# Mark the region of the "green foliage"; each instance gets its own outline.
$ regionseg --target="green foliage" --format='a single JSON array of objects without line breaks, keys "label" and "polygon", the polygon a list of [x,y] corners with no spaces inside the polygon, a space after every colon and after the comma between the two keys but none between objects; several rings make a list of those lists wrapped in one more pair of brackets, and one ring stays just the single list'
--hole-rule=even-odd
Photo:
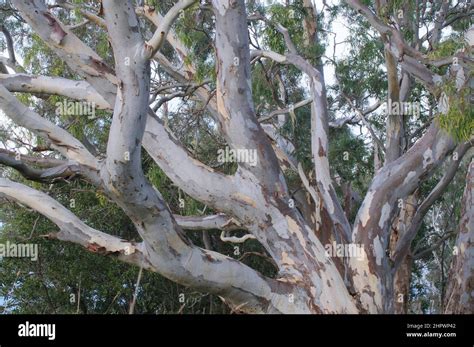
[{"label": "green foliage", "polygon": [[450,38],[445,40],[438,44],[435,49],[431,51],[428,55],[429,58],[434,59],[438,59],[452,56],[460,49],[464,48],[466,44],[461,36],[463,35],[455,34]]},{"label": "green foliage", "polygon": [[354,136],[348,128],[343,128],[341,129],[331,129],[329,136],[332,140],[330,144],[328,156],[331,164],[331,169],[341,177],[344,182],[351,182],[353,186],[360,192],[363,192],[366,188],[367,182],[366,177],[372,177],[372,167],[368,151],[363,140]]},{"label": "green foliage", "polygon": [[474,111],[471,103],[470,102],[470,88],[463,88],[459,91],[457,91],[453,82],[444,85],[444,91],[448,100],[449,108],[447,114],[439,114],[437,119],[441,128],[445,130],[453,137],[455,141],[460,142],[469,140],[474,134]]},{"label": "green foliage", "polygon": [[[298,47],[302,46],[304,39],[304,33],[302,25],[304,18],[304,13],[301,6],[289,6],[289,7],[279,4],[273,4],[267,8],[267,14],[272,22],[279,23],[288,30],[290,36],[294,44]],[[263,32],[263,43],[271,50],[281,54],[286,53],[286,44],[282,38],[282,34],[278,32],[273,26],[267,26]]]}]

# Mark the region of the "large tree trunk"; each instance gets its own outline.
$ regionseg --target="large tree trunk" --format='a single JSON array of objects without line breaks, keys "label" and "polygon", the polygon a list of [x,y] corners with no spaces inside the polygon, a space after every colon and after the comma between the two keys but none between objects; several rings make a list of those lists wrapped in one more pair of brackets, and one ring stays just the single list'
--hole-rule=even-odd
[{"label": "large tree trunk", "polygon": [[474,158],[470,163],[466,179],[466,183],[462,203],[461,219],[459,225],[458,235],[455,244],[453,252],[453,258],[450,270],[447,289],[444,298],[444,313],[467,314],[472,314],[474,311]]},{"label": "large tree trunk", "polygon": [[[409,253],[403,260],[395,273],[394,280],[394,313],[401,314],[407,313],[411,276],[411,272],[413,263],[413,259]],[[407,198],[402,207],[398,217],[397,222],[392,229],[390,244],[390,251],[392,255],[395,250],[398,242],[406,233],[411,224],[416,210],[416,198],[417,194],[412,194]]]}]

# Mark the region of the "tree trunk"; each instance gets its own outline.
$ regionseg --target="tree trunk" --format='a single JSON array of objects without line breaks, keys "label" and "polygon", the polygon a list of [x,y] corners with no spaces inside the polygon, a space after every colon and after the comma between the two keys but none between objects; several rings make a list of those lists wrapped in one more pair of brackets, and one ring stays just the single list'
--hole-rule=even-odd
[{"label": "tree trunk", "polygon": [[472,314],[474,311],[474,158],[469,166],[462,203],[461,219],[458,229],[458,234],[453,252],[453,258],[450,270],[444,305],[444,312],[454,314]]}]

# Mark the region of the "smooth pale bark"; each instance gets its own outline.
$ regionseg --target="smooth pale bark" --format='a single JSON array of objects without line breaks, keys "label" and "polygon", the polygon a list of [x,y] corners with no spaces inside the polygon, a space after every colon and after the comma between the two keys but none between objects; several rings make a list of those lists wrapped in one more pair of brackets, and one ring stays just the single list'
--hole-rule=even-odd
[{"label": "smooth pale bark", "polygon": [[218,172],[195,159],[191,155],[164,126],[160,120],[154,115],[148,118],[143,140],[143,146],[154,160],[173,182],[191,196],[215,209],[222,211],[230,211],[229,198],[230,192],[238,190],[231,177]]},{"label": "smooth pale bark", "polygon": [[77,38],[71,30],[61,23],[51,14],[43,1],[39,0],[15,0],[11,3],[18,9],[22,17],[34,30],[40,37],[48,47],[52,49],[58,56],[62,60],[72,69],[92,85],[102,96],[106,101],[114,100],[118,82],[113,70],[105,64],[103,62],[99,55]]},{"label": "smooth pale bark", "polygon": [[338,242],[347,242],[350,238],[351,227],[338,200],[330,175],[328,157],[328,126],[327,105],[325,89],[320,72],[301,57],[291,53],[284,55],[269,51],[260,51],[256,50],[251,52],[253,56],[262,56],[283,64],[292,64],[308,75],[313,101],[311,105],[311,143],[317,187],[323,198],[324,205],[337,231]]},{"label": "smooth pale bark", "polygon": [[164,43],[173,23],[184,10],[192,5],[198,1],[196,0],[180,0],[167,12],[166,16],[162,18],[153,36],[147,43],[151,48],[149,52],[149,57],[153,57],[163,44]]},{"label": "smooth pale bark", "polygon": [[391,265],[387,253],[390,232],[389,228],[397,210],[398,199],[404,199],[413,192],[422,180],[427,178],[442,162],[448,153],[454,149],[454,144],[451,138],[440,130],[433,124],[419,141],[398,159],[386,165],[378,171],[373,179],[366,196],[358,212],[354,225],[352,237],[352,242],[363,245],[367,256],[364,261],[350,260],[350,266],[356,289],[361,295],[360,299],[365,309],[369,312],[391,312],[393,308],[393,282]]},{"label": "smooth pale bark", "polygon": [[[66,34],[60,45],[50,41],[51,28],[48,23],[56,23],[61,28],[65,27],[48,12],[42,1],[26,1],[15,5],[35,31],[48,43],[50,47],[70,68],[88,81],[91,85],[100,95],[92,95],[88,86],[84,82],[78,83],[77,87],[83,90],[78,91],[70,89],[74,82],[65,83],[65,90],[59,93],[63,80],[35,78],[23,80],[26,86],[17,86],[21,77],[14,81],[10,78],[4,81],[12,90],[21,91],[25,88],[33,91],[37,90],[42,92],[57,93],[78,100],[86,101],[90,98],[99,105],[110,108],[114,105],[116,97],[118,80],[113,69],[107,66],[96,53],[81,41],[70,31],[63,29]],[[205,165],[194,159],[187,163],[188,170],[181,170],[179,165],[175,163],[169,165],[164,161],[158,160],[163,146],[167,151],[171,148],[176,152],[182,153],[184,149],[176,143],[171,147],[171,141],[157,141],[156,132],[165,130],[153,115],[149,112],[147,124],[147,132],[144,137],[143,144],[146,148],[152,148],[154,152],[150,153],[160,166],[163,165],[166,174],[178,184],[185,182],[190,182],[200,176],[202,182],[209,182],[209,184],[194,184],[192,190],[187,188],[190,184],[182,185],[186,192],[199,201],[204,196],[211,195],[214,202],[223,196],[212,193],[214,186],[212,182],[217,175],[204,175],[207,170]],[[50,19],[50,22],[37,18],[30,18],[30,14],[36,11],[43,13],[45,17]],[[204,101],[209,100],[209,92],[199,87],[197,91]],[[133,61],[126,53],[118,62],[122,66]],[[144,46],[143,58],[147,58],[149,49]],[[84,54],[87,54],[94,59],[85,59]],[[123,157],[126,150],[121,149]],[[169,40],[176,36],[170,35]]]},{"label": "smooth pale bark", "polygon": [[474,160],[471,160],[466,178],[466,184],[463,197],[462,204],[461,218],[458,229],[458,235],[455,244],[452,261],[445,298],[444,307],[444,312],[452,314],[472,314],[474,311]]},{"label": "smooth pale bark", "polygon": [[[146,242],[138,243],[129,242],[99,231],[88,226],[77,218],[73,213],[46,194],[4,178],[0,178],[0,196],[15,200],[33,209],[48,218],[60,228],[59,232],[46,236],[50,238],[79,244],[91,252],[114,257],[122,261],[139,266],[145,269],[158,272],[173,280],[186,285],[223,296],[231,306],[240,306],[240,310],[245,312],[290,313],[302,312],[299,306],[289,302],[288,294],[290,290],[289,286],[270,279],[266,279],[253,270],[233,259],[217,253],[194,248],[178,263],[169,261],[175,257],[168,258],[149,252]],[[183,251],[180,247],[177,251]]]},{"label": "smooth pale bark", "polygon": [[31,208],[40,213],[49,219],[59,227],[60,231],[48,236],[64,241],[72,242],[81,245],[91,252],[114,256],[122,261],[147,268],[152,267],[147,260],[141,244],[133,243],[99,231],[88,226],[84,223],[68,209],[46,194],[19,183],[13,182],[4,178],[0,178],[0,196],[12,199]]},{"label": "smooth pale bark", "polygon": [[399,81],[397,67],[397,62],[394,56],[385,48],[385,58],[387,71],[388,87],[388,96],[386,112],[386,133],[387,143],[385,147],[385,163],[389,163],[397,159],[402,153],[402,139],[404,135],[404,114],[395,114],[390,110],[388,105],[397,105],[400,101],[400,94]]},{"label": "smooth pale bark", "polygon": [[[241,165],[235,177],[241,187],[239,193],[234,194],[234,200],[240,202],[242,206],[235,213],[245,222],[251,215],[258,223],[249,224],[249,229],[267,250],[280,267],[280,280],[296,284],[309,300],[307,304],[312,312],[356,312],[355,307],[333,262],[325,256],[323,247],[296,209],[288,207],[289,198],[286,185],[275,155],[254,113],[250,85],[250,57],[248,45],[247,17],[243,0],[233,1],[214,1],[213,6],[216,17],[217,83],[217,103],[221,125],[229,144],[235,148],[252,148],[257,150],[259,163],[255,168],[245,163]],[[328,286],[333,288],[333,294],[322,289]]]},{"label": "smooth pale bark", "polygon": [[[392,267],[386,255],[390,232],[388,228],[397,212],[396,201],[404,198],[411,194],[419,183],[431,174],[454,148],[454,144],[448,135],[442,133],[435,124],[431,124],[424,136],[406,153],[397,159],[389,163],[377,172],[356,218],[353,233],[353,242],[362,243],[368,255],[367,261],[358,264],[350,262],[357,291],[361,294],[362,305],[369,312],[393,312],[393,274]],[[386,24],[364,4],[359,0],[344,0],[347,4],[364,16],[369,23],[379,32],[385,44],[385,50],[398,60],[403,72],[421,81],[436,98],[440,95],[437,86],[443,82],[442,77],[430,71],[424,64],[430,63],[427,58],[404,41],[402,33],[395,28]],[[406,97],[408,86],[406,82],[404,86],[402,82],[403,97]],[[402,239],[408,238],[409,230]],[[459,65],[455,70],[464,69]]]},{"label": "smooth pale bark", "polygon": [[471,142],[466,142],[457,146],[447,165],[447,169],[444,175],[424,200],[418,206],[412,219],[409,224],[406,225],[406,231],[400,237],[397,243],[392,256],[393,262],[393,270],[397,271],[398,266],[402,263],[404,257],[409,253],[411,244],[421,226],[424,217],[432,205],[443,193],[447,188],[454,177],[465,154],[471,146]]},{"label": "smooth pale bark", "polygon": [[68,132],[29,109],[24,105],[2,85],[0,85],[0,107],[10,119],[18,125],[28,129],[51,143],[51,147],[55,149],[66,157],[88,167],[92,170],[96,170],[98,166],[97,159],[86,149],[82,143],[75,138]]},{"label": "smooth pale bark", "polygon": [[38,76],[26,74],[0,74],[0,84],[10,91],[14,92],[18,92],[61,95],[69,98],[75,100],[92,103],[99,109],[111,109],[110,105],[90,84],[85,81],[77,81],[59,77],[42,76]]},{"label": "smooth pale bark", "polygon": [[251,86],[250,59],[246,17],[245,6],[241,0],[231,4],[228,0],[220,2],[213,2],[216,19],[216,68],[218,72],[217,81],[217,105],[219,121],[227,143],[234,149],[245,149],[257,151],[257,165],[253,166],[248,163],[239,163],[242,167],[257,177],[261,182],[265,184],[269,194],[287,195],[285,184],[274,152],[270,143],[256,117],[252,99]]}]

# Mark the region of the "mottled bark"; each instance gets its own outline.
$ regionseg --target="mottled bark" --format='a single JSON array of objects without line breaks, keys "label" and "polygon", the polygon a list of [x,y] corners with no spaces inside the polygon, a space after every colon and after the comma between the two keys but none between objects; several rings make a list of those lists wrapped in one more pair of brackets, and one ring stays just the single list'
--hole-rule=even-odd
[{"label": "mottled bark", "polygon": [[[154,59],[177,83],[190,83],[196,72],[188,51],[171,28],[180,11],[196,2],[191,0],[180,0],[163,16],[148,6],[134,9],[131,1],[103,0],[104,18],[79,10],[94,23],[107,30],[114,53],[115,68],[109,67],[67,27],[55,19],[41,0],[14,0],[15,5],[24,19],[51,49],[84,81],[74,81],[57,77],[0,74],[0,105],[9,118],[51,143],[51,148],[63,156],[64,160],[44,162],[45,168],[32,167],[38,160],[0,150],[0,163],[14,168],[29,179],[42,181],[79,174],[104,191],[130,218],[143,240],[140,244],[128,242],[88,227],[64,207],[45,194],[6,179],[0,179],[0,197],[18,201],[43,214],[57,225],[61,231],[49,237],[80,244],[90,251],[112,256],[159,273],[175,282],[218,295],[231,306],[245,312],[274,313],[319,313],[398,312],[406,309],[411,261],[406,252],[426,208],[444,189],[436,188],[409,218],[399,219],[390,243],[390,229],[398,212],[398,200],[407,198],[439,166],[454,147],[452,140],[432,124],[418,142],[403,155],[396,118],[389,127],[386,163],[375,175],[352,228],[347,217],[350,213],[350,189],[346,189],[346,212],[338,200],[331,178],[328,157],[328,106],[321,62],[318,58],[314,66],[299,55],[288,31],[278,23],[271,24],[281,33],[290,53],[284,54],[249,50],[247,14],[244,0],[213,0],[212,5],[216,19],[216,53],[217,85],[216,96],[207,85],[197,85],[191,96],[201,102],[219,125],[218,130],[231,148],[255,150],[258,156],[257,166],[242,161],[234,175],[224,175],[194,159],[150,108],[150,60]],[[300,104],[311,104],[311,150],[314,164],[316,192],[292,153],[294,145],[282,137],[273,125],[262,123],[274,115],[257,120],[252,99],[250,54],[295,66],[308,76],[310,97]],[[106,153],[100,160],[82,143],[67,132],[24,106],[14,97],[13,92],[61,95],[76,100],[94,102],[97,107],[113,113]],[[404,42],[396,28],[387,25],[357,0],[347,0],[348,4],[360,11],[384,38],[387,61],[393,65],[389,72],[391,97],[402,101],[410,90],[410,77],[417,77],[432,91],[439,78],[425,66],[425,57]],[[235,259],[193,245],[183,231],[221,229],[224,241],[241,242],[225,233],[234,230],[245,230],[264,247],[278,268],[277,279],[268,279]],[[187,194],[217,211],[213,216],[174,216],[162,196],[146,178],[141,167],[142,146],[171,180]],[[472,273],[466,248],[472,236],[471,219],[464,217],[460,230],[469,230],[459,236],[458,242],[464,253],[453,261],[458,275],[448,290],[452,298],[464,298]],[[348,263],[328,256],[323,246],[333,242],[361,245],[366,253],[364,259],[350,258]],[[317,43],[316,15],[311,2],[305,0],[307,45]],[[291,196],[283,172],[287,168],[298,169],[303,187],[297,195]],[[166,39],[185,63],[176,68],[159,51]],[[136,14],[150,19],[157,28],[151,40],[145,43]],[[332,123],[336,128],[352,122],[353,116]],[[398,94],[397,61],[402,68],[402,83]],[[453,171],[451,167],[439,184],[445,188]],[[365,112],[358,110],[359,118],[366,125]],[[69,10],[78,6],[62,3],[61,8]],[[373,136],[379,150],[385,150],[377,137]],[[403,305],[398,302],[400,292],[404,292]],[[463,215],[471,216],[469,203]],[[456,310],[450,300],[446,309]],[[414,213],[414,222],[408,222]]]},{"label": "mottled bark", "polygon": [[[387,107],[386,110],[386,133],[387,143],[385,147],[385,163],[389,163],[397,159],[402,153],[402,139],[404,135],[404,115],[395,113]],[[400,101],[400,94],[399,81],[397,69],[397,62],[394,56],[385,48],[385,58],[387,71],[388,89],[388,96],[387,105],[398,104]]]},{"label": "mottled bark", "polygon": [[458,235],[454,247],[453,258],[449,275],[448,284],[445,295],[444,310],[445,313],[463,314],[474,314],[474,160],[471,160],[466,178],[466,183],[462,203],[461,218],[458,229]]},{"label": "mottled bark", "polygon": [[351,258],[350,265],[356,289],[361,295],[362,304],[370,312],[393,312],[393,282],[391,262],[387,256],[390,232],[390,226],[397,210],[398,199],[404,199],[413,192],[421,181],[427,177],[437,168],[447,155],[454,147],[453,141],[433,124],[424,136],[406,153],[398,159],[391,163],[386,165],[376,173],[356,218],[352,236],[352,242],[363,245],[367,256],[362,262]]},{"label": "mottled bark", "polygon": [[[401,314],[406,314],[408,311],[408,307],[410,288],[411,275],[413,262],[413,259],[409,253],[404,258],[398,268],[394,269],[393,286],[394,313]],[[393,254],[400,239],[402,239],[407,232],[411,224],[416,211],[416,206],[417,194],[415,193],[407,197],[403,202],[397,219],[392,228],[390,239],[390,255]]]}]

